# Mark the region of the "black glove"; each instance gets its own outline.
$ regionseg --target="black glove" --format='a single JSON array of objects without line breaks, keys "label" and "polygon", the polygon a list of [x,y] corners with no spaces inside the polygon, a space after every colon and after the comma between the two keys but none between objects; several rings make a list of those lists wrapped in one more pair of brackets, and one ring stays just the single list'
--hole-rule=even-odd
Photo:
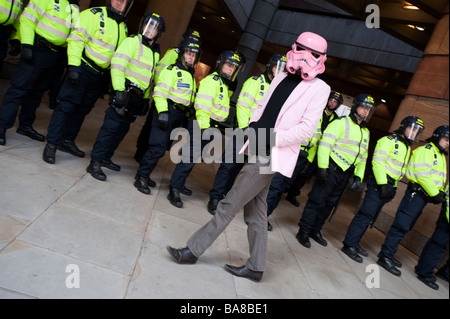
[{"label": "black glove", "polygon": [[352,183],[349,184],[351,185],[347,188],[351,191],[359,189],[361,186],[361,181],[360,177],[356,176],[354,176],[353,179]]},{"label": "black glove", "polygon": [[21,56],[23,59],[31,61],[33,58],[33,46],[28,44],[23,44],[21,50]]},{"label": "black glove", "polygon": [[441,191],[438,191],[440,192],[436,195],[432,197],[431,198],[431,202],[434,204],[438,204],[442,203],[445,199],[446,193]]},{"label": "black glove", "polygon": [[114,101],[113,103],[116,108],[123,108],[127,106],[128,106],[129,100],[129,96],[127,92],[125,91],[116,91],[115,94]]},{"label": "black glove", "polygon": [[67,77],[69,81],[73,86],[77,86],[79,82],[80,76],[80,70],[76,67],[69,66],[68,69],[67,73]]},{"label": "black glove", "polygon": [[327,179],[328,171],[328,169],[324,168],[318,168],[317,171],[316,176],[321,183],[325,183]]},{"label": "black glove", "polygon": [[19,40],[15,39],[9,41],[11,47],[9,53],[9,55],[14,56],[18,56],[21,52],[21,44]]},{"label": "black glove", "polygon": [[166,111],[162,112],[160,112],[158,116],[159,128],[164,131],[168,129],[169,123],[169,113]]},{"label": "black glove", "polygon": [[141,108],[137,115],[140,116],[145,116],[149,110],[149,99],[143,99],[142,102]]},{"label": "black glove", "polygon": [[380,198],[383,199],[387,199],[391,197],[392,195],[392,187],[388,184],[381,184],[383,185],[379,185],[380,189]]}]

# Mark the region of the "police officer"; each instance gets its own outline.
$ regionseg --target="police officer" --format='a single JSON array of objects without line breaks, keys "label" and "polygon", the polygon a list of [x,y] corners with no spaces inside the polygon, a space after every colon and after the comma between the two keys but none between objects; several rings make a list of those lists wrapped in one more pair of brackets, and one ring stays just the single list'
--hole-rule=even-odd
[{"label": "police officer", "polygon": [[180,43],[178,48],[179,56],[176,63],[169,66],[161,71],[158,82],[155,87],[153,97],[156,106],[151,110],[154,114],[148,149],[140,162],[134,185],[139,191],[147,195],[151,193],[149,186],[155,182],[149,183],[150,179],[150,175],[156,166],[160,158],[163,157],[167,149],[169,149],[172,142],[170,138],[171,132],[174,129],[181,126],[186,117],[186,115],[195,99],[196,87],[196,83],[193,76],[195,71],[194,67],[198,63],[201,52],[200,47],[197,43],[191,39],[187,38]]},{"label": "police officer", "polygon": [[[423,249],[417,264],[415,267],[415,271],[419,280],[420,280],[429,287],[438,291],[439,286],[436,282],[436,278],[433,274],[433,270],[445,255],[447,250],[447,246],[449,241],[449,187],[447,183],[445,192],[446,194],[446,200],[443,202],[439,217],[436,223],[436,227],[431,237],[427,242]],[[447,265],[440,269],[438,272],[447,267],[447,277],[446,281],[448,282],[448,259],[447,261]]]},{"label": "police officer", "polygon": [[349,226],[343,244],[342,252],[355,261],[361,263],[363,260],[360,255],[368,257],[368,253],[363,249],[359,245],[361,239],[371,222],[374,223],[383,206],[389,202],[395,197],[397,188],[398,181],[402,179],[406,172],[406,168],[411,154],[411,146],[413,142],[418,142],[424,129],[423,121],[419,118],[414,116],[409,116],[402,120],[399,128],[393,134],[380,138],[377,143],[374,152],[372,163],[373,175],[370,176],[367,182],[367,188],[364,200]]},{"label": "police officer", "polygon": [[150,85],[152,83],[156,65],[159,60],[160,50],[157,41],[165,30],[165,21],[158,13],[150,13],[142,18],[139,29],[139,34],[129,37],[123,41],[114,54],[111,61],[111,75],[113,88],[115,93],[110,96],[110,107],[106,110],[104,122],[99,132],[91,154],[91,161],[86,170],[95,178],[101,181],[106,181],[106,176],[102,170],[102,166],[115,171],[120,171],[120,166],[112,162],[111,158],[122,140],[128,132],[131,123],[135,121],[138,115],[145,115],[148,111]]},{"label": "police officer", "polygon": [[[149,140],[150,134],[152,127],[152,118],[154,113],[152,110],[148,115],[145,123],[141,130],[140,134],[137,140],[137,149],[134,157],[137,162],[140,162],[143,156],[146,152],[149,146]],[[168,49],[162,58],[159,62],[156,67],[155,74],[155,83],[157,83],[159,75],[163,69],[167,67],[176,63],[179,57],[179,47]],[[201,38],[200,34],[197,30],[189,29],[183,34],[182,41],[188,39],[192,41],[196,44],[201,48]],[[149,179],[149,183],[154,186],[151,187],[157,186],[154,182]],[[151,109],[155,109],[155,103],[153,100],[152,103]]]},{"label": "police officer", "polygon": [[[245,130],[248,126],[249,121],[252,113],[269,88],[271,82],[276,75],[281,72],[285,72],[286,61],[286,56],[281,54],[274,54],[269,60],[264,73],[250,77],[244,84],[240,92],[236,105],[236,117],[239,130]],[[214,215],[218,202],[223,199],[231,188],[236,177],[244,165],[244,161],[237,161],[237,152],[235,140],[231,140],[228,144],[232,149],[230,150],[232,157],[227,156],[225,151],[223,155],[221,164],[216,174],[213,186],[209,193],[210,199],[207,206],[208,212]]]},{"label": "police officer", "polygon": [[397,267],[403,266],[398,260],[394,259],[394,254],[397,252],[399,243],[408,232],[412,229],[427,203],[440,204],[445,200],[445,195],[444,188],[447,176],[447,169],[446,156],[448,155],[449,141],[449,125],[437,127],[432,136],[427,140],[428,144],[422,146],[415,149],[412,153],[411,159],[407,167],[406,176],[409,181],[407,189],[401,202],[397,210],[396,215],[379,253],[377,263],[393,275],[400,276],[401,272]]},{"label": "police officer", "polygon": [[125,23],[126,16],[135,0],[107,0],[107,7],[98,7],[85,10],[81,13],[78,24],[68,39],[68,71],[59,95],[59,104],[53,112],[48,128],[47,141],[43,154],[43,161],[54,165],[57,148],[78,157],[84,157],[85,153],[76,146],[75,141],[85,117],[93,108],[108,78],[108,70],[110,66],[112,57],[117,48],[127,37],[127,27]]},{"label": "police officer", "polygon": [[[296,165],[293,176],[289,178],[277,173],[273,178],[270,185],[268,196],[266,201],[268,206],[267,215],[270,216],[278,205],[279,202],[284,192],[285,192],[292,186],[295,179],[308,168],[310,162],[312,162],[315,157],[318,143],[322,135],[322,132],[325,130],[329,123],[338,117],[335,111],[343,102],[343,98],[341,93],[334,91],[329,94],[329,98],[320,121],[313,136],[302,144],[300,153]],[[268,220],[268,230],[272,231],[272,226]]]},{"label": "police officer", "polygon": [[23,105],[20,111],[18,133],[39,141],[45,141],[45,136],[40,134],[33,129],[32,125],[36,117],[36,110],[39,105],[43,94],[51,80],[53,69],[59,64],[66,59],[66,41],[73,28],[79,13],[78,1],[60,0],[62,1],[31,0],[23,12],[20,19],[20,31],[22,47],[21,60],[11,80],[11,86],[4,97],[0,111],[0,145],[6,145],[5,131],[14,125],[20,105]]},{"label": "police officer", "polygon": [[213,138],[197,140],[194,137],[194,131],[203,133],[207,129],[211,127],[216,127],[220,122],[224,122],[227,118],[229,114],[230,104],[230,99],[228,89],[228,84],[236,78],[241,66],[241,60],[239,54],[233,51],[226,51],[222,53],[217,61],[215,71],[203,79],[200,83],[198,92],[195,101],[195,115],[189,119],[188,128],[190,139],[189,145],[190,151],[182,151],[181,161],[177,164],[170,180],[170,191],[168,198],[171,204],[179,208],[183,206],[180,196],[180,191],[187,195],[193,193],[185,187],[185,183],[196,162],[201,154],[193,154],[198,145],[201,151]]},{"label": "police officer", "polygon": [[287,191],[286,200],[296,207],[299,207],[299,204],[295,198],[301,193],[301,189],[311,178],[317,172],[317,150],[318,144],[323,132],[331,121],[340,118],[336,112],[339,107],[343,104],[344,100],[343,96],[340,92],[332,91],[320,122],[315,134],[311,139],[307,140],[307,144],[302,146],[302,150],[307,152],[307,160],[300,170],[296,177],[286,186],[290,188]]},{"label": "police officer", "polygon": [[338,202],[351,178],[355,180],[353,188],[359,187],[364,176],[369,147],[370,132],[366,125],[375,109],[375,102],[372,96],[365,94],[360,94],[354,99],[350,115],[336,120],[329,124],[319,143],[317,154],[318,158],[318,168],[315,181],[312,190],[308,195],[309,199],[305,206],[302,217],[299,222],[299,230],[296,237],[300,244],[308,248],[310,247],[309,236],[324,247],[328,244],[321,234],[321,230],[327,218]]},{"label": "police officer", "polygon": [[1,73],[3,64],[3,60],[6,58],[8,46],[8,42],[11,46],[11,50],[10,48],[9,54],[13,56],[17,56],[20,52],[19,22],[19,18],[21,13],[23,9],[23,0],[0,0],[0,73]]}]

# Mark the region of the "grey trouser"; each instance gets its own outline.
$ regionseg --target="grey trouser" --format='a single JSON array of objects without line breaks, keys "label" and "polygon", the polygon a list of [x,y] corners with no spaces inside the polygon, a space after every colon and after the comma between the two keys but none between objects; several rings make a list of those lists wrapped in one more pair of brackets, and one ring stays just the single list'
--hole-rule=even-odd
[{"label": "grey trouser", "polygon": [[187,246],[194,255],[198,257],[203,254],[226,228],[241,209],[244,208],[244,220],[248,225],[247,234],[250,250],[250,257],[247,261],[245,266],[250,269],[256,271],[264,271],[266,264],[267,242],[267,205],[266,200],[270,184],[274,173],[265,172],[261,175],[260,170],[267,171],[268,163],[263,164],[258,162],[248,161],[239,174],[235,183],[224,199],[219,202],[214,217],[194,234],[187,242]]}]

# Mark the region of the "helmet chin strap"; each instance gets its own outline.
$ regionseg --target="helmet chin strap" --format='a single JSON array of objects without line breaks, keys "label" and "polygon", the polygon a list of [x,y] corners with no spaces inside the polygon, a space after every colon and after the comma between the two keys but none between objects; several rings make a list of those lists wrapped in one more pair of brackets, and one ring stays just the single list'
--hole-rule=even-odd
[{"label": "helmet chin strap", "polygon": [[355,115],[357,118],[363,121],[366,119],[366,116],[360,115],[360,114],[356,112]]}]

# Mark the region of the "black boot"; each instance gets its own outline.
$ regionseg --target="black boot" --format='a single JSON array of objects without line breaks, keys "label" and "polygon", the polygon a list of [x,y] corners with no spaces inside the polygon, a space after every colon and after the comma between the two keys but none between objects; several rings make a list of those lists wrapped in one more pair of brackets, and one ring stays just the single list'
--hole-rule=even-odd
[{"label": "black boot", "polygon": [[180,194],[180,190],[172,187],[170,187],[170,191],[167,197],[171,204],[175,206],[175,207],[182,208],[183,206],[183,202],[181,201]]},{"label": "black boot", "polygon": [[218,203],[219,203],[219,200],[212,198],[211,197],[209,203],[208,201],[207,209],[210,214],[215,215]]},{"label": "black boot", "polygon": [[134,185],[140,192],[144,194],[149,195],[151,194],[151,191],[148,185],[148,178],[140,176],[139,174],[136,174],[135,178],[135,182]]},{"label": "black boot", "polygon": [[377,263],[379,265],[392,274],[396,276],[401,276],[401,271],[396,268],[391,259],[384,256],[385,255],[380,254]]},{"label": "black boot", "polygon": [[85,153],[76,146],[74,141],[64,140],[62,144],[58,145],[58,150],[68,153],[69,153],[77,157],[83,158],[85,157]]},{"label": "black boot", "polygon": [[101,161],[91,160],[90,165],[86,168],[87,172],[91,174],[92,177],[100,181],[106,181],[106,176],[102,170],[101,167]]},{"label": "black boot", "polygon": [[53,144],[47,143],[44,149],[43,156],[43,160],[48,163],[51,164],[55,164],[55,158],[57,146]]},{"label": "black boot", "polygon": [[44,142],[45,140],[45,136],[41,134],[40,134],[36,131],[30,126],[27,126],[19,125],[16,132],[19,134],[26,136],[32,139],[37,141]]},{"label": "black boot", "polygon": [[112,162],[112,160],[102,160],[101,162],[101,166],[117,172],[119,172],[121,169],[120,165],[118,165]]},{"label": "black boot", "polygon": [[2,128],[0,128],[0,145],[5,145],[6,143],[6,129]]},{"label": "black boot", "polygon": [[304,247],[309,248],[311,247],[311,244],[309,240],[309,233],[305,232],[301,230],[299,230],[296,236],[297,239],[299,243],[303,245]]},{"label": "black boot", "polygon": [[322,236],[320,231],[313,231],[310,233],[310,237],[316,241],[318,243],[323,246],[327,246],[327,242]]},{"label": "black boot", "polygon": [[436,273],[436,276],[442,279],[447,282],[449,282],[449,271],[448,264],[445,264],[444,266],[439,269]]}]

